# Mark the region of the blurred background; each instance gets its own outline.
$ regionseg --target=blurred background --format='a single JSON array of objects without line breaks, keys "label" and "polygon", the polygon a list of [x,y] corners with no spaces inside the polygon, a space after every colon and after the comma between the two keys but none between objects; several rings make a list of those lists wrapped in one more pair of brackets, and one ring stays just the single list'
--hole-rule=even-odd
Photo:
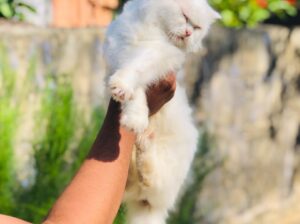
[{"label": "blurred background", "polygon": [[[194,108],[194,115],[200,131],[199,149],[185,190],[169,220],[168,224],[217,224],[221,223],[252,224],[300,224],[300,17],[299,10],[300,0],[210,0],[211,4],[222,14],[222,20],[212,28],[202,51],[189,57],[186,66],[186,77],[182,82],[186,87],[190,101]],[[120,12],[125,1],[109,0],[0,0],[0,213],[11,215],[36,223],[41,223],[53,203],[77,170],[90,147],[103,120],[108,97],[105,92],[104,78],[105,74],[101,53],[101,48],[105,34],[105,28]],[[114,223],[125,223],[126,208],[122,207]]]}]

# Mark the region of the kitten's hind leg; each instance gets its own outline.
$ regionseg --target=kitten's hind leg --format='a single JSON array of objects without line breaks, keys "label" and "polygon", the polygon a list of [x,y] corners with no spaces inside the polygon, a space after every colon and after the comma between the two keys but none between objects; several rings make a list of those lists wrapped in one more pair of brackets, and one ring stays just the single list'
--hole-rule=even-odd
[{"label": "kitten's hind leg", "polygon": [[132,99],[127,101],[123,103],[122,108],[121,125],[122,125],[129,129],[134,131],[136,133],[143,133],[148,126],[149,122],[148,115],[149,117],[149,111],[147,103],[146,95],[144,89],[140,87],[136,89],[132,98]]}]

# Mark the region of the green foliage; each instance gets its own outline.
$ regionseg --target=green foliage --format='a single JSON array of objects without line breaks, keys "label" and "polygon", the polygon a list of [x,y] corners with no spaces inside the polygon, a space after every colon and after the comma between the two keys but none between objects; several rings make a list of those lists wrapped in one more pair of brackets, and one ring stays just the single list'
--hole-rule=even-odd
[{"label": "green foliage", "polygon": [[114,219],[114,224],[125,224],[126,222],[126,209],[124,205],[123,204],[119,210],[118,214],[115,220]]},{"label": "green foliage", "polygon": [[267,19],[272,15],[276,15],[282,18],[287,15],[294,16],[297,12],[296,8],[292,1],[284,0],[210,0],[211,5],[218,11],[222,14],[222,22],[225,26],[232,27],[240,27],[247,26],[252,27],[263,21]]},{"label": "green foliage", "polygon": [[13,143],[12,139],[14,138],[16,132],[16,128],[18,113],[19,112],[18,107],[13,96],[13,92],[15,89],[16,84],[15,81],[15,72],[8,65],[6,58],[3,51],[0,51],[0,200],[3,213],[9,213],[14,205],[13,193],[15,186],[16,181],[15,176],[15,171],[13,165],[14,160],[13,149]]},{"label": "green foliage", "polygon": [[0,45],[0,137],[0,206],[1,204],[0,212],[7,213],[11,212],[15,203],[14,195],[17,189],[18,184],[16,179],[14,163],[14,139],[17,131],[19,119],[20,118],[22,101],[27,98],[31,91],[28,87],[28,85],[32,80],[35,61],[35,57],[32,57],[29,62],[26,79],[23,81],[23,85],[18,87],[17,82],[18,74],[11,66],[7,57],[7,53],[3,46]]},{"label": "green foliage", "polygon": [[[70,80],[65,75],[54,75],[50,74],[46,75],[46,87],[41,89],[35,86],[35,57],[31,58],[25,81],[20,88],[17,83],[18,75],[10,64],[5,51],[0,49],[0,159],[0,213],[6,214],[17,217],[36,223],[40,223],[46,215],[54,202],[78,169],[84,159],[94,140],[102,122],[105,114],[101,108],[95,108],[89,123],[82,120],[82,115],[76,105]],[[35,170],[36,174],[34,183],[30,186],[25,187],[21,186],[15,178],[14,147],[15,137],[18,127],[21,115],[21,104],[25,105],[30,94],[37,94],[42,96],[40,109],[36,117],[36,141],[32,143],[34,147]]]},{"label": "green foliage", "polygon": [[[283,19],[288,15],[291,16],[295,16],[297,12],[296,5],[299,0],[208,0],[213,7],[221,14],[222,18],[221,23],[228,27],[246,27],[244,26],[252,27],[274,15],[278,16]],[[123,6],[128,0],[119,0],[120,6],[118,10],[119,12]]]},{"label": "green foliage", "polygon": [[[41,121],[36,122],[40,125],[45,121],[46,125],[45,131],[34,144],[34,152],[36,175],[34,184],[28,192],[21,193],[18,200],[22,203],[19,206],[18,211],[22,218],[36,222],[40,222],[50,208],[58,194],[62,191],[67,182],[70,178],[70,173],[68,169],[67,163],[64,157],[72,140],[76,126],[75,119],[75,109],[73,99],[73,92],[70,83],[58,81],[56,82],[50,78],[44,91],[41,110]],[[38,126],[40,130],[42,127]]]},{"label": "green foliage", "polygon": [[[74,101],[73,90],[69,81],[62,75],[58,76],[50,76],[47,82],[47,86],[43,93],[41,113],[37,124],[41,124],[46,123],[45,133],[41,133],[40,126],[36,130],[40,132],[40,136],[38,140],[34,145],[34,153],[36,174],[36,178],[33,186],[28,190],[23,191],[18,197],[19,204],[15,214],[24,219],[32,221],[39,224],[46,215],[55,201],[71,179],[80,166],[92,144],[103,119],[104,113],[100,108],[95,109],[91,122],[85,124],[79,119],[80,115],[77,109]],[[76,133],[80,128],[80,125],[84,126],[79,139],[75,139]]]},{"label": "green foliage", "polygon": [[29,11],[33,13],[37,12],[36,11],[32,6],[20,0],[0,0],[0,19],[1,17],[3,18],[10,19],[14,18],[20,21],[23,21],[25,18],[24,13],[22,12],[24,9]]},{"label": "green foliage", "polygon": [[188,186],[183,195],[180,201],[179,201],[177,210],[169,217],[168,224],[186,224],[199,223],[201,216],[201,211],[196,211],[196,207],[198,199],[199,191],[200,193],[205,179],[216,167],[220,165],[220,161],[218,161],[213,157],[212,150],[214,139],[207,133],[209,132],[204,132],[201,137],[199,144],[198,150],[195,157],[192,168],[192,174],[193,174],[191,182]]}]

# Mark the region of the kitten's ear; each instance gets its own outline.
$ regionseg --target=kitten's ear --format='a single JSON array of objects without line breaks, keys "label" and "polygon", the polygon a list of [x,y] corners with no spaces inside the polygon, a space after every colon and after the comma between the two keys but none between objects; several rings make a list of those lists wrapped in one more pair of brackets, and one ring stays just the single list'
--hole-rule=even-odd
[{"label": "kitten's ear", "polygon": [[222,19],[222,16],[216,11],[212,8],[210,8],[210,13],[211,17],[213,20],[217,20]]}]

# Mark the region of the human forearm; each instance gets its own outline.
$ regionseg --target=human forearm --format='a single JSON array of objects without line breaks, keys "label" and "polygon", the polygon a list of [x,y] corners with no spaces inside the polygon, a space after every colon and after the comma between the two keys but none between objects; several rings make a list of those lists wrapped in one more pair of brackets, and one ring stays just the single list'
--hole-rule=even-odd
[{"label": "human forearm", "polygon": [[84,162],[79,171],[65,191],[57,201],[49,215],[47,220],[56,223],[98,223],[112,223],[117,212],[123,195],[126,183],[131,153],[135,138],[134,134],[119,126],[119,117],[120,113],[119,106],[116,102],[111,101],[105,121],[101,130],[92,148],[88,157]]},{"label": "human forearm", "polygon": [[30,223],[23,220],[22,220],[12,217],[4,215],[1,215],[0,213],[0,223],[3,224],[30,224]]}]

